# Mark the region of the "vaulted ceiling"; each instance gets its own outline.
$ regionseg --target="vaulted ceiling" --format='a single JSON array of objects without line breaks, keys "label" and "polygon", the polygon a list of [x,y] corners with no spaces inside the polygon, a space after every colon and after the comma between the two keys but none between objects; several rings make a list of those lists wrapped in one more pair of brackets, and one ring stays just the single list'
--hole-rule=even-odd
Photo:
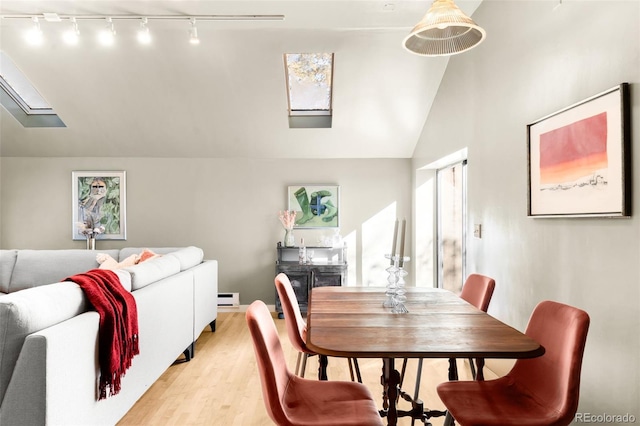
[{"label": "vaulted ceiling", "polygon": [[[154,43],[145,47],[134,39],[139,21],[116,21],[117,43],[108,49],[97,44],[95,33],[105,25],[102,21],[80,21],[81,43],[71,48],[60,39],[67,22],[40,22],[46,40],[40,47],[27,46],[23,36],[31,21],[0,18],[0,48],[12,58],[64,121],[67,128],[24,128],[3,107],[0,117],[0,156],[157,157],[344,158],[411,158],[449,59],[427,58],[410,54],[401,47],[402,39],[425,13],[431,1],[368,1],[364,0],[230,1],[155,1],[151,0],[0,1],[0,15],[54,12],[60,15],[156,15],[283,14],[284,21],[262,22],[200,22],[197,29],[202,43],[194,47],[188,43],[188,21],[149,21]],[[333,126],[329,129],[289,129],[283,60],[284,52],[335,52]],[[481,0],[456,2],[468,14],[472,14]]]}]

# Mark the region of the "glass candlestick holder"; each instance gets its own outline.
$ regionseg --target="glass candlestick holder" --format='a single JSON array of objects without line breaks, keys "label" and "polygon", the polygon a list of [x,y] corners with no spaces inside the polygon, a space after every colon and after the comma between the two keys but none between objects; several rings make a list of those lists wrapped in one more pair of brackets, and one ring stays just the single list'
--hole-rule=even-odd
[{"label": "glass candlestick holder", "polygon": [[399,269],[398,264],[399,260],[399,256],[395,255],[386,254],[385,258],[390,260],[390,266],[386,270],[388,274],[386,290],[385,293],[386,297],[383,303],[383,307],[392,308],[395,306],[395,295],[397,287],[398,276],[397,273]]},{"label": "glass candlestick holder", "polygon": [[401,314],[409,312],[404,303],[407,301],[405,286],[405,277],[409,274],[404,268],[404,264],[410,260],[409,256],[398,260],[399,261],[396,273],[396,286],[394,298],[394,303],[392,311],[394,313]]}]

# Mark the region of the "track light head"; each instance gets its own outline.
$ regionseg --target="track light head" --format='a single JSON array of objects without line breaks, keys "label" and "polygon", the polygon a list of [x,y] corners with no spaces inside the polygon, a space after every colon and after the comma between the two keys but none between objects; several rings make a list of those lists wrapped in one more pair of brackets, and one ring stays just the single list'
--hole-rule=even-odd
[{"label": "track light head", "polygon": [[63,40],[64,40],[66,44],[73,45],[77,45],[79,41],[79,37],[80,33],[79,31],[77,22],[75,17],[70,17],[71,26],[68,30],[64,32],[63,36]]},{"label": "track light head", "polygon": [[33,24],[31,28],[27,31],[26,38],[28,43],[35,46],[43,44],[43,34],[39,22],[38,17],[33,16],[32,19]]},{"label": "track light head", "polygon": [[106,20],[106,25],[104,29],[98,34],[99,41],[102,45],[107,46],[112,46],[115,42],[115,35],[116,33],[112,19],[113,18],[107,17]]},{"label": "track light head", "polygon": [[144,16],[141,21],[139,31],[138,29],[137,37],[138,41],[142,44],[150,44],[151,42],[151,36],[150,31],[148,27],[148,19]]},{"label": "track light head", "polygon": [[190,21],[191,22],[190,37],[189,41],[192,45],[196,45],[200,43],[200,40],[197,33],[196,20],[195,18],[191,18]]}]

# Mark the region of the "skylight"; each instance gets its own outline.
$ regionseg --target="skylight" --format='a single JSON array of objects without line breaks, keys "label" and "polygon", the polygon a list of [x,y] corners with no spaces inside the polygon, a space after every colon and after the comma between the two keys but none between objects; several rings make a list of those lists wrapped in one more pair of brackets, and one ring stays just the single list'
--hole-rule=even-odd
[{"label": "skylight", "polygon": [[331,128],[332,106],[333,53],[289,53],[284,55],[289,113],[289,128]]},{"label": "skylight", "polygon": [[53,109],[15,64],[8,55],[0,50],[0,87],[3,89],[0,93],[0,100],[3,106],[25,127],[66,127],[56,114]]}]

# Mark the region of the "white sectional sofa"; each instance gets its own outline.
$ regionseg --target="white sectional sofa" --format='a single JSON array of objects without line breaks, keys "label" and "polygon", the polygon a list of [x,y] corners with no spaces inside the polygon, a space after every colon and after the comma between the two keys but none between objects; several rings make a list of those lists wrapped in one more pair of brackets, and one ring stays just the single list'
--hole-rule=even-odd
[{"label": "white sectional sofa", "polygon": [[122,379],[122,389],[117,395],[98,401],[97,392],[100,370],[98,362],[98,332],[99,316],[91,307],[79,286],[72,282],[59,282],[64,278],[98,267],[96,253],[105,253],[120,261],[144,249],[138,248],[98,251],[76,250],[0,250],[0,426],[56,425],[115,425],[143,394],[183,352],[189,360],[194,354],[194,342],[208,324],[214,332],[217,313],[217,261],[203,259],[203,251],[196,247],[180,248],[150,248],[161,256],[126,268],[115,270],[125,288],[131,291],[137,304],[139,329],[139,355],[135,356],[131,367]]}]

